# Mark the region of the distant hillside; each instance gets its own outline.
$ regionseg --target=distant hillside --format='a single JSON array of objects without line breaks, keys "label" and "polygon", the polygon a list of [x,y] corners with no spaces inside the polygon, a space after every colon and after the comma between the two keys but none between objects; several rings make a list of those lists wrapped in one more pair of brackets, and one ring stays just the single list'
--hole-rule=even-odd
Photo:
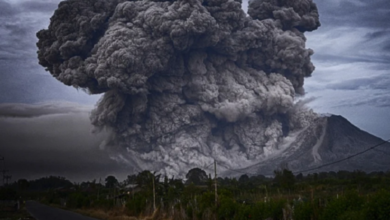
[{"label": "distant hillside", "polygon": [[[287,165],[289,169],[296,172],[313,168],[340,160],[346,158],[383,142],[383,140],[360,129],[352,124],[342,116],[331,115],[317,118],[312,124],[305,129],[295,134],[296,136],[286,149],[278,155],[260,162],[252,166],[237,171],[245,173],[271,175],[275,169],[279,168]],[[362,154],[342,162],[311,171],[313,172],[347,170],[351,171],[355,170],[359,170],[367,172],[378,171],[385,171],[390,169],[390,144],[386,143],[377,147]],[[238,175],[240,172],[227,171],[224,175]]]}]

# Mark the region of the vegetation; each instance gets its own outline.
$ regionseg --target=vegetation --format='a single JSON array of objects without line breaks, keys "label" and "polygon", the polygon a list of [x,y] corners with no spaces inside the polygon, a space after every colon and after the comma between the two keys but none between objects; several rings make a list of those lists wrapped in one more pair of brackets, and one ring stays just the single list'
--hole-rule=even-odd
[{"label": "vegetation", "polygon": [[15,189],[12,187],[0,187],[0,219],[14,220],[25,219],[29,219],[27,218],[31,216],[24,210],[23,203],[18,204],[19,192]]},{"label": "vegetation", "polygon": [[188,172],[186,181],[164,177],[148,171],[144,171],[136,175],[132,175],[122,182],[118,182],[114,176],[108,176],[104,185],[94,181],[75,184],[61,177],[47,177],[32,181],[20,180],[9,186],[0,189],[0,200],[20,198],[40,200],[42,202],[84,212],[102,219],[120,219],[119,216],[128,216],[122,219],[136,219],[151,215],[153,219],[231,219],[235,220],[252,219],[274,219],[324,220],[331,219],[340,220],[355,219],[374,220],[388,219],[390,215],[390,172],[376,172],[368,174],[360,171],[349,172],[345,171],[314,173],[305,176],[301,174],[295,176],[288,169],[276,170],[273,177],[243,175],[238,178],[217,178],[218,190],[217,204],[215,200],[215,193],[214,180],[201,169],[195,168]]}]

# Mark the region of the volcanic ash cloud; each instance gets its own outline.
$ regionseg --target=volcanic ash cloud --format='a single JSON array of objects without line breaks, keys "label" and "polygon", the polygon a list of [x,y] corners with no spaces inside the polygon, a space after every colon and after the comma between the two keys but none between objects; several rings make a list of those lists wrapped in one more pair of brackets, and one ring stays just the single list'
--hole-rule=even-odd
[{"label": "volcanic ash cloud", "polygon": [[68,0],[60,3],[47,30],[37,32],[39,62],[57,79],[67,85],[85,89],[93,94],[105,93],[91,114],[92,124],[98,128],[107,128],[113,132],[110,145],[121,146],[129,152],[127,159],[142,169],[144,161],[153,161],[146,166],[158,166],[164,173],[177,174],[185,172],[188,167],[203,166],[216,158],[230,167],[239,167],[256,160],[268,151],[278,148],[278,143],[291,132],[304,127],[314,114],[301,108],[297,109],[294,104],[294,94],[303,92],[304,77],[310,76],[314,69],[310,59],[313,51],[305,48],[305,31],[313,31],[320,26],[316,5],[310,0],[254,0],[249,3],[248,16],[242,11],[240,1],[226,0],[145,0],[141,1],[105,0]]}]

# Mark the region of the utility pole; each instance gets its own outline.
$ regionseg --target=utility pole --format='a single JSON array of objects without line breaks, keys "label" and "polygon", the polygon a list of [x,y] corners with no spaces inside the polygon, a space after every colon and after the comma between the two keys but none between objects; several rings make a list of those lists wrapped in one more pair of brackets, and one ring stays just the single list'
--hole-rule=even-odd
[{"label": "utility pole", "polygon": [[155,195],[155,182],[154,173],[152,176],[153,190],[153,203],[154,213],[156,210],[156,203],[155,198],[156,200]]},{"label": "utility pole", "polygon": [[214,158],[214,162],[215,178],[215,204],[217,208],[218,203],[218,199],[217,188],[217,166],[216,166],[217,164],[215,159]]},{"label": "utility pole", "polygon": [[3,169],[2,171],[3,181],[3,187],[5,185],[7,177],[9,177],[5,174],[7,174],[8,170]]},{"label": "utility pole", "polygon": [[5,174],[7,171],[5,169],[5,160],[3,156],[0,156],[0,161],[2,161],[3,165],[2,164],[2,169],[3,183],[2,181],[3,185],[2,183],[3,187],[5,183],[4,181],[5,179]]},{"label": "utility pole", "polygon": [[101,178],[99,178],[98,192],[97,197],[99,201],[100,195],[101,181]]},{"label": "utility pole", "polygon": [[6,181],[6,185],[8,185],[8,180],[9,180],[13,177],[10,175],[5,175],[5,177],[4,177]]}]

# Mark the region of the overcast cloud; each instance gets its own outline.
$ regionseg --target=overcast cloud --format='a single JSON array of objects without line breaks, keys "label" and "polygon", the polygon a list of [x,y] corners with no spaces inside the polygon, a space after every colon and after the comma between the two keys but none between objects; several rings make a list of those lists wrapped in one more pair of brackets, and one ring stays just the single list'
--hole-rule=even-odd
[{"label": "overcast cloud", "polygon": [[63,100],[93,105],[101,96],[89,96],[83,91],[66,86],[56,80],[38,64],[36,41],[37,43],[36,32],[48,26],[52,14],[57,7],[59,0],[48,0],[42,1],[36,0],[32,1],[28,0],[0,0],[0,99],[0,103],[34,103],[52,100]]},{"label": "overcast cloud", "polygon": [[331,0],[327,1],[316,1],[320,12],[321,28],[317,31],[308,34],[308,47],[313,48],[315,52],[313,59],[316,69],[312,77],[305,81],[306,97],[316,97],[315,101],[309,104],[315,111],[342,115],[361,128],[367,131],[385,139],[390,138],[390,127],[386,123],[390,118],[390,92],[390,58],[390,40],[389,36],[390,28],[390,2],[385,0],[364,1],[360,0]]},{"label": "overcast cloud", "polygon": [[134,171],[113,159],[119,156],[116,154],[110,154],[109,150],[104,148],[104,140],[108,137],[108,132],[92,133],[93,128],[90,123],[89,118],[90,107],[68,103],[43,103],[38,105],[24,104],[0,104],[0,132],[1,154],[5,159],[5,168],[11,171],[14,180],[21,178],[33,178],[51,175],[58,176],[65,176],[74,181],[89,180],[102,178],[103,180],[107,175],[114,174],[119,178],[123,178]]}]

